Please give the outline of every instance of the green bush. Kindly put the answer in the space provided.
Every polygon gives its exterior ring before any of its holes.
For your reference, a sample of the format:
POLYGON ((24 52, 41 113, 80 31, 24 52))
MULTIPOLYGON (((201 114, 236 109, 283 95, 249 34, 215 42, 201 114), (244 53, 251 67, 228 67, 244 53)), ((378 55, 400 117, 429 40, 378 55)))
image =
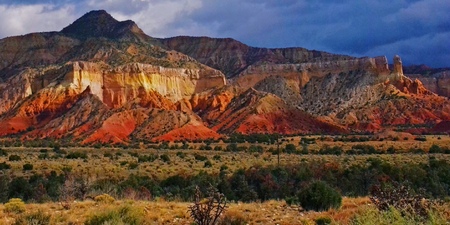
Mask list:
POLYGON ((444 152, 442 148, 439 146, 434 144, 430 147, 429 152, 430 153, 442 153, 444 152))
POLYGON ((339 192, 332 188, 326 183, 322 181, 316 181, 311 183, 301 190, 298 194, 298 199, 302 208, 308 210, 321 211, 325 211, 331 208, 337 209, 341 206, 342 202, 342 198, 339 192))
POLYGON ((209 159, 205 156, 195 153, 194 156, 195 160, 200 161, 205 161, 209 159))
POLYGON ((116 224, 139 225, 144 223, 144 213, 140 210, 136 208, 132 208, 129 206, 125 206, 116 210, 112 210, 96 214, 88 218, 85 222, 86 225, 95 225, 116 224))
POLYGON ((12 169, 11 168, 11 166, 5 162, 1 163, 0 164, 0 170, 12 169))
POLYGON ((9 157, 9 161, 20 161, 21 159, 21 157, 17 155, 10 155, 9 157))
POLYGON ((8 202, 4 204, 4 210, 5 212, 20 213, 25 212, 26 209, 25 204, 20 198, 11 198, 8 202))
POLYGON ((163 162, 168 163, 170 163, 170 159, 169 155, 165 154, 164 154, 160 156, 160 158, 163 162))
POLYGON ((180 151, 179 150, 176 154, 179 158, 184 159, 186 156, 186 154, 180 151))
POLYGON ((228 151, 235 152, 239 151, 237 144, 233 143, 232 143, 228 145, 227 144, 226 150, 228 151))
POLYGON ((4 150, 0 148, 0 156, 7 156, 7 152, 4 150))
POLYGON ((284 152, 288 153, 289 154, 294 153, 296 152, 296 148, 294 144, 287 144, 285 147, 284 152))
POLYGON ((320 217, 316 219, 315 220, 316 225, 327 225, 331 224, 332 221, 331 218, 327 217, 320 217))
POLYGON ((27 163, 23 165, 23 170, 33 170, 33 165, 29 163, 27 163))
POLYGON ((65 157, 68 159, 79 159, 79 158, 83 159, 87 159, 88 157, 86 152, 71 152, 65 157))
POLYGON ((138 161, 139 163, 144 162, 152 162, 156 160, 158 158, 157 155, 153 154, 148 154, 150 155, 145 155, 139 156, 137 155, 134 157, 138 157, 138 161))
POLYGON ((204 168, 208 168, 212 167, 212 164, 210 160, 206 160, 208 161, 205 161, 204 166, 204 168))
POLYGON ((135 162, 132 162, 128 163, 128 168, 130 169, 134 169, 138 168, 139 164, 135 162))

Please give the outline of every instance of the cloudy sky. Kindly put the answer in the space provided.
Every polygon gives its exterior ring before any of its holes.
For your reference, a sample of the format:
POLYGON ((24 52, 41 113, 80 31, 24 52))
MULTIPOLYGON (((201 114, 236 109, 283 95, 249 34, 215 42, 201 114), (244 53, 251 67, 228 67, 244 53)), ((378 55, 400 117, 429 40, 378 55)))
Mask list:
POLYGON ((223 37, 231 37, 251 46, 262 47, 301 47, 357 56, 371 56, 386 55, 390 60, 396 53, 402 57, 404 64, 425 64, 435 67, 450 67, 450 0, 324 0, 320 1, 310 0, 20 0, 0 0, 0 38, 34 32, 60 30, 90 10, 105 9, 118 20, 133 20, 149 35, 155 37, 168 37, 181 35, 223 37))

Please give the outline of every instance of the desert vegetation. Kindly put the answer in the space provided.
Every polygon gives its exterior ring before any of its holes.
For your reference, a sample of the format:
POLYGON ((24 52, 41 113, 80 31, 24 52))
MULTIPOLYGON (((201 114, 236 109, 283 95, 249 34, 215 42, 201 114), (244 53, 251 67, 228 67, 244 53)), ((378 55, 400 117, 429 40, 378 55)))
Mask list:
MULTIPOLYGON (((58 145, 36 148, 22 146, 18 147, 2 146, 0 152, 0 196, 5 224, 26 224, 32 220, 44 220, 51 224, 101 224, 106 223, 145 224, 147 220, 151 224, 189 224, 194 222, 192 202, 202 202, 197 193, 210 193, 212 188, 223 197, 227 207, 219 214, 223 224, 270 223, 291 224, 315 223, 320 224, 364 224, 374 218, 395 219, 403 221, 420 221, 425 224, 440 224, 431 222, 449 220, 448 203, 450 191, 450 159, 446 137, 442 137, 427 149, 406 151, 397 145, 384 145, 385 149, 378 148, 367 140, 349 142, 349 146, 336 144, 337 137, 284 137, 275 142, 244 141, 228 140, 224 142, 204 141, 193 143, 154 143, 142 145, 138 148, 128 147, 69 147, 58 145), (396 186, 402 187, 394 190, 407 190, 407 194, 379 196, 396 186), (424 203, 419 213, 406 210, 424 203), (263 207, 266 212, 261 212, 257 207, 263 207), (89 210, 98 207, 102 210, 89 210), (397 202, 403 202, 400 208, 397 202), (187 212, 191 206, 191 214, 187 212)), ((424 143, 420 140, 409 141, 424 143)))

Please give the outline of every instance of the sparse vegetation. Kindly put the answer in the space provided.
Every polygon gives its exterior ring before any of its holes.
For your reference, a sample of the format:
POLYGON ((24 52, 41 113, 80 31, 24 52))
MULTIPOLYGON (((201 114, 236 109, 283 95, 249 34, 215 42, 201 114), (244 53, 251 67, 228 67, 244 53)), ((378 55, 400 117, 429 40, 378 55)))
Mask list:
MULTIPOLYGON (((300 205, 299 192, 318 180, 345 196, 367 196, 372 188, 386 180, 410 186, 412 193, 423 193, 423 197, 427 199, 439 198, 444 199, 449 197, 448 187, 450 178, 450 156, 445 154, 447 139, 427 136, 427 140, 434 140, 434 145, 409 139, 407 148, 384 140, 380 146, 370 140, 363 143, 355 142, 340 142, 328 137, 313 138, 315 143, 295 145, 302 142, 297 138, 285 138, 280 143, 280 162, 278 166, 278 154, 272 155, 277 149, 277 145, 254 143, 227 143, 207 142, 191 143, 191 150, 177 150, 182 146, 167 145, 174 150, 146 149, 109 149, 67 148, 68 154, 63 154, 41 148, 20 150, 6 148, 7 156, 0 156, 0 169, 5 170, 0 180, 0 198, 2 202, 15 197, 21 198, 25 202, 35 202, 43 204, 60 201, 62 210, 75 210, 74 200, 81 201, 87 196, 96 196, 104 192, 114 199, 114 203, 102 203, 107 208, 117 212, 117 208, 110 207, 124 201, 152 200, 191 201, 196 185, 205 193, 210 184, 221 192, 230 201, 249 203, 274 201, 276 199, 284 199, 286 207, 294 209, 300 205), (222 152, 197 150, 202 145, 210 145, 214 150, 218 146, 222 146, 222 152), (410 148, 427 150, 430 154, 402 154, 411 152, 410 148), (12 154, 20 157, 21 161, 7 161, 12 154), (237 151, 227 151, 225 146, 235 144, 237 151), (72 157, 73 153, 84 153, 86 157, 72 157), (28 171, 23 167, 28 164, 32 165, 32 171, 28 171), (168 161, 164 161, 164 155, 168 157, 168 161), (66 165, 61 166, 62 159, 66 165)), ((220 223, 227 221, 254 223, 255 220, 236 212, 232 211, 224 216, 220 223)), ((319 214, 326 218, 331 218, 332 224, 341 223, 339 218, 325 214, 319 214)), ((316 221, 320 217, 309 217, 308 222, 316 221)), ((190 217, 186 213, 179 221, 190 217)), ((23 222, 28 213, 20 216, 23 222)), ((86 215, 86 219, 95 215, 86 215)), ((403 138, 396 141, 402 143, 403 138)), ((342 208, 336 211, 346 210, 342 208)))

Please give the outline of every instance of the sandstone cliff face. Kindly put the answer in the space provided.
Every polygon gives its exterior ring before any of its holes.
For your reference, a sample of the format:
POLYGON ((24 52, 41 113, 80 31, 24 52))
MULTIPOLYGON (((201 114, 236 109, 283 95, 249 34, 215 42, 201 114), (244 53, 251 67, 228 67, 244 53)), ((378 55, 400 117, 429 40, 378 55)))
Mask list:
POLYGON ((145 64, 134 63, 110 69, 102 70, 97 64, 82 62, 76 62, 71 65, 71 68, 64 78, 64 82, 74 86, 80 90, 84 90, 87 86, 91 86, 91 92, 95 95, 107 105, 113 108, 119 108, 128 101, 151 91, 154 91, 175 102, 199 92, 214 88, 219 88, 227 84, 223 75, 218 71, 210 69, 201 69, 167 68, 145 64))
POLYGON ((430 75, 412 74, 407 74, 406 76, 410 77, 412 79, 418 79, 422 83, 425 88, 439 95, 450 97, 450 70, 446 71, 444 71, 435 73, 430 75))

